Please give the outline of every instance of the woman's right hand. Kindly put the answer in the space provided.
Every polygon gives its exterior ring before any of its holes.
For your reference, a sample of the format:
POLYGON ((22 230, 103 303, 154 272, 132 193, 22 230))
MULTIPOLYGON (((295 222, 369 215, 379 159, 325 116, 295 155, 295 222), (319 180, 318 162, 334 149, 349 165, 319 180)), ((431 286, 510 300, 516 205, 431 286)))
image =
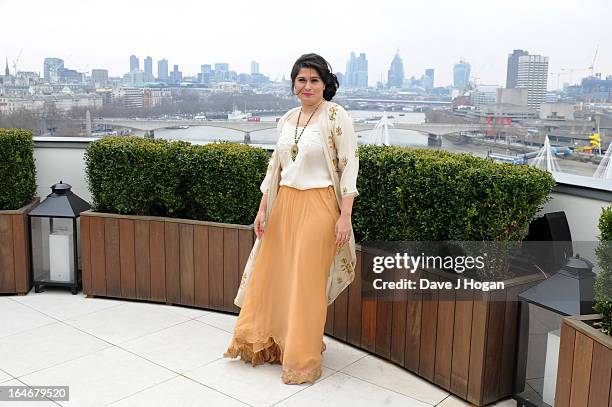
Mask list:
POLYGON ((264 227, 266 214, 264 210, 259 210, 255 219, 254 224, 254 228, 257 238, 261 240, 263 236, 264 232, 264 227))

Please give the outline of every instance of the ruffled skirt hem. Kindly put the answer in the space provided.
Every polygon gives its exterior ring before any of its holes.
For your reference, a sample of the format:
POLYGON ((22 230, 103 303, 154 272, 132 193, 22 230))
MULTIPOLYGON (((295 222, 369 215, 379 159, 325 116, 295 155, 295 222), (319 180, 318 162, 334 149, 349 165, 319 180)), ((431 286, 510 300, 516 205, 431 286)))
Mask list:
MULTIPOLYGON (((265 339, 258 337, 239 336, 235 334, 230 345, 223 355, 224 357, 233 358, 241 357, 239 358, 246 363, 251 363, 253 367, 264 363, 277 364, 282 364, 283 361, 284 347, 279 339, 273 336, 269 336, 265 339)), ((285 384, 299 384, 307 382, 313 383, 321 376, 322 372, 321 365, 316 368, 305 370, 298 370, 282 367, 282 379, 285 384)), ((321 354, 326 348, 326 344, 322 342, 321 354)))

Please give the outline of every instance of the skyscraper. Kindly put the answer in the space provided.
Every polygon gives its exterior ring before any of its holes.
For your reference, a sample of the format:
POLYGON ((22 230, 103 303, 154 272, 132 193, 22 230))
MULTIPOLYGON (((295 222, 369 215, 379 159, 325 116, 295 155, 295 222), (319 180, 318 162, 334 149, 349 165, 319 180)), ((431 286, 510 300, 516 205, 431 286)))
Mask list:
POLYGON ((388 77, 387 86, 390 87, 398 87, 398 88, 402 87, 404 79, 404 72, 403 63, 398 50, 395 55, 391 63, 390 68, 388 71, 388 77))
POLYGON ((354 87, 356 83, 356 57, 354 52, 351 52, 351 56, 349 60, 346 65, 345 81, 347 87, 354 87))
POLYGON ((206 83, 207 84, 211 82, 212 78, 212 68, 210 64, 205 64, 201 65, 200 79, 202 83, 206 83))
POLYGON ((173 70, 170 75, 171 82, 177 84, 181 82, 182 80, 182 73, 183 72, 179 71, 179 67, 178 65, 174 65, 173 68, 173 70))
POLYGON ((5 75, 8 78, 10 76, 10 72, 8 62, 8 58, 6 58, 5 75))
POLYGON ((131 55, 130 58, 130 71, 137 70, 139 69, 139 60, 137 56, 133 55, 131 55))
POLYGON ((95 87, 105 87, 107 86, 108 78, 108 70, 104 69, 92 69, 91 74, 91 80, 95 87))
POLYGON ((259 74, 260 73, 259 68, 259 63, 255 61, 251 61, 251 75, 255 74, 259 74))
POLYGON ((168 62, 166 59, 162 59, 158 61, 158 80, 163 82, 164 81, 168 81, 168 62))
POLYGON ((145 80, 146 82, 150 82, 154 80, 152 69, 152 58, 148 55, 144 60, 144 74, 145 80))
POLYGON ((434 88, 434 73, 435 73, 434 69, 425 69, 425 78, 424 76, 425 81, 424 85, 425 89, 429 91, 430 90, 434 88))
POLYGON ((55 83, 59 82, 59 76, 60 72, 64 67, 64 61, 59 58, 48 57, 50 58, 45 58, 44 63, 44 78, 45 82, 50 83, 55 83))
POLYGON ((523 55, 518 58, 518 70, 516 84, 516 88, 523 88, 527 90, 528 107, 539 110, 541 105, 546 101, 548 72, 548 57, 539 55, 523 55))
POLYGON ((229 74, 229 64, 227 63, 215 63, 214 66, 214 78, 216 82, 222 82, 228 80, 229 74))
POLYGON ((229 64, 227 63, 215 63, 214 65, 214 69, 215 71, 219 71, 228 72, 229 70, 229 64))
POLYGON ((360 53, 360 55, 357 59, 354 52, 351 52, 351 57, 347 64, 345 76, 345 82, 347 87, 368 87, 368 63, 365 53, 360 53))
POLYGON ((518 66, 519 58, 530 54, 526 51, 518 49, 513 51, 513 53, 508 55, 507 66, 507 71, 506 88, 510 89, 511 88, 517 88, 518 70, 518 66))
POLYGON ((361 52, 357 62, 357 87, 368 87, 368 62, 366 58, 366 54, 361 52))
POLYGON ((467 62, 460 60, 460 62, 454 65, 453 74, 453 86, 456 88, 463 89, 468 85, 470 76, 471 69, 471 65, 467 62))

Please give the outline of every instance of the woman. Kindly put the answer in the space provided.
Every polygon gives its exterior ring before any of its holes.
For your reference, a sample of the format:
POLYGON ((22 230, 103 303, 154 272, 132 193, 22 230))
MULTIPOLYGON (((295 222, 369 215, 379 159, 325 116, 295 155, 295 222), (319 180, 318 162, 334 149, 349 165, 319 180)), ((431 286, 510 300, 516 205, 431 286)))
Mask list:
POLYGON ((358 194, 356 183, 359 163, 356 137, 351 119, 343 108, 331 101, 339 85, 326 60, 315 54, 304 54, 296 61, 291 73, 294 94, 299 98, 302 105, 287 112, 278 122, 278 140, 260 188, 263 194, 254 224, 257 238, 244 271, 235 302, 241 309, 231 342, 224 356, 233 358, 238 357, 254 366, 265 362, 282 364, 282 380, 286 385, 317 381, 321 374, 321 354, 325 348, 323 336, 327 307, 354 279, 355 245, 351 222, 353 200, 358 194))

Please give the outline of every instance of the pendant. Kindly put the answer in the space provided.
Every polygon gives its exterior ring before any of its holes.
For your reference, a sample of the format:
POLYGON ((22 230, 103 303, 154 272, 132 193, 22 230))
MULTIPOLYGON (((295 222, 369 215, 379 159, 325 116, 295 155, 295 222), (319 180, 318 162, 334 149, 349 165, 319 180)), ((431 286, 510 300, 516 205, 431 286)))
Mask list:
POLYGON ((299 150, 298 147, 299 146, 295 143, 294 143, 291 148, 291 157, 294 162, 295 160, 299 150))

